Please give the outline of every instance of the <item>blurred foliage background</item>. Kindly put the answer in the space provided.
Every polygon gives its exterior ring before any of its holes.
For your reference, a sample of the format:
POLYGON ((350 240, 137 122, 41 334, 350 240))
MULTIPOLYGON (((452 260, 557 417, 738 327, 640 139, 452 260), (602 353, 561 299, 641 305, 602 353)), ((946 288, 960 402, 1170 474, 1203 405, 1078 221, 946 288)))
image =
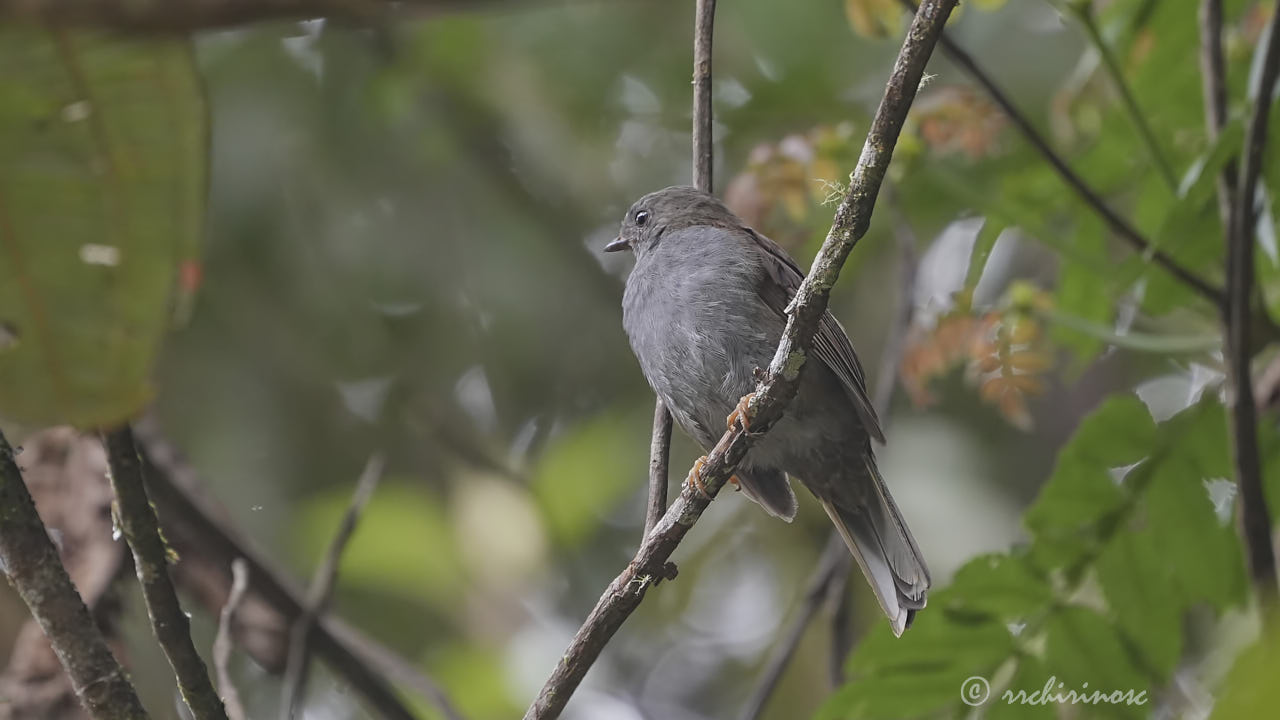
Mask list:
MULTIPOLYGON (((620 329, 620 295, 630 259, 600 253, 629 203, 648 190, 689 181, 691 3, 579 0, 571 2, 479 2, 412 8, 385 26, 357 27, 332 21, 271 22, 195 35, 194 62, 207 104, 210 140, 206 231, 198 265, 169 250, 183 321, 165 336, 150 386, 157 418, 247 535, 301 579, 318 565, 367 457, 383 450, 389 467, 342 561, 334 611, 427 670, 470 719, 515 717, 534 695, 599 593, 632 556, 642 526, 651 397, 620 329)), ((880 463, 941 588, 910 633, 894 643, 860 579, 852 583, 855 681, 831 694, 829 615, 809 628, 765 718, 961 716, 960 681, 974 674, 1029 692, 1049 679, 1150 692, 1147 707, 1087 708, 1074 714, 1208 718, 1222 687, 1257 688, 1261 680, 1225 679, 1237 653, 1257 635, 1239 543, 1229 521, 1232 498, 1217 310, 1112 236, 964 73, 938 52, 896 155, 889 188, 831 300, 872 375, 900 312, 899 234, 914 236, 921 254, 910 327, 880 463)), ((1212 183, 1229 154, 1205 135, 1195 2, 1116 0, 1083 5, 1119 70, 1113 74, 1071 2, 968 2, 948 30, 995 78, 1078 172, 1143 233, 1215 285, 1222 282, 1223 232, 1212 183), (1130 91, 1153 140, 1146 143, 1122 95, 1130 91)), ((740 214, 808 264, 831 221, 826 198, 852 168, 905 26, 893 0, 787 3, 735 0, 718 7, 715 47, 716 188, 740 214)), ((715 503, 675 556, 681 575, 653 592, 588 676, 566 717, 696 719, 734 716, 800 596, 830 527, 809 497, 791 527, 729 493, 715 503)), ((1232 120, 1222 142, 1237 145, 1269 3, 1228 0, 1225 33, 1232 120)), ((173 716, 172 688, 135 602, 127 602, 130 662, 158 717, 173 716)), ((1280 304, 1275 218, 1280 133, 1273 133, 1257 270, 1268 311, 1280 304)), ((311 683, 308 718, 367 717, 343 683, 322 675, 311 683)), ((239 657, 235 676, 255 718, 274 714, 279 680, 239 657)), ((1264 421, 1269 488, 1280 493, 1280 435, 1264 421)), ((0 601, 0 641, 26 617, 16 598, 0 601)), ((1218 717, 1245 717, 1265 703, 1248 695, 1219 704, 1218 717)), ((697 452, 677 431, 671 473, 678 481, 697 452)), ((1061 708, 993 707, 987 716, 1054 716, 1061 708)), ((215 619, 197 616, 198 646, 208 647, 215 619)), ((155 128, 201 131, 173 113, 155 128)), ((0 127, 0 144, 28 143, 12 127, 0 127)))

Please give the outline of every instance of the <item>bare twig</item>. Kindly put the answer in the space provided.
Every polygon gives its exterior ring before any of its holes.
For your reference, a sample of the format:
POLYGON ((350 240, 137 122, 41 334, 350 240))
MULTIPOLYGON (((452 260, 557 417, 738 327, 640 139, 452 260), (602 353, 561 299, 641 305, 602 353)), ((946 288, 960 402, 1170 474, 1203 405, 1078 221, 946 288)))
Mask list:
MULTIPOLYGON (((843 664, 850 650, 848 627, 850 599, 847 589, 852 567, 848 550, 837 532, 833 532, 807 583, 800 610, 764 665, 752 694, 739 715, 739 720, 754 720, 760 715, 779 682, 809 624, 813 622, 825 598, 831 597, 834 603, 830 672, 834 685, 843 681, 843 664)), ((900 273, 897 314, 885 342, 873 395, 873 403, 878 417, 888 419, 904 343, 915 311, 914 293, 918 262, 916 238, 900 206, 892 184, 885 187, 886 199, 894 221, 894 235, 898 249, 900 273)))
POLYGON ((247 716, 236 687, 230 674, 229 665, 233 644, 231 629, 237 611, 248 588, 249 578, 248 566, 244 558, 236 558, 231 566, 233 580, 227 600, 220 613, 219 624, 212 651, 214 665, 218 684, 226 709, 229 720, 247 720, 247 716))
POLYGON ((375 453, 368 460, 344 515, 321 565, 316 571, 309 589, 306 604, 291 628, 288 660, 282 690, 280 713, 281 720, 290 720, 294 718, 306 684, 312 634, 317 618, 326 611, 331 600, 342 555, 359 521, 360 515, 376 488, 383 472, 384 462, 381 453, 375 453))
MULTIPOLYGON (((714 22, 715 0, 698 0, 695 13, 694 63, 693 70, 692 175, 694 185, 707 192, 713 191, 712 81, 712 45, 714 22)), ((660 398, 656 400, 650 450, 648 499, 644 535, 650 534, 667 507, 669 459, 672 428, 672 417, 660 398)))
POLYGON ((154 633, 175 674, 179 691, 196 720, 227 720, 225 709, 209 678, 207 667, 192 643, 189 617, 182 609, 169 574, 169 551, 161 535, 159 525, 144 484, 141 464, 130 426, 126 425, 102 434, 111 470, 111 483, 116 496, 116 515, 121 530, 133 553, 135 568, 154 633))
POLYGON ((0 568, 25 602, 47 637, 72 683, 75 693, 90 716, 96 720, 139 720, 148 716, 126 674, 111 652, 66 571, 31 498, 14 458, 14 450, 0 432, 0 568))
MULTIPOLYGON (((227 523, 212 503, 194 491, 194 470, 182 459, 176 448, 145 422, 139 429, 153 500, 170 538, 189 546, 188 556, 197 550, 223 568, 238 558, 244 558, 250 569, 250 596, 258 598, 291 621, 303 613, 304 594, 291 579, 277 569, 234 528, 227 523)), ((415 720, 416 716, 387 684, 390 679, 416 689, 431 688, 422 694, 436 706, 447 720, 461 720, 461 716, 437 686, 419 670, 387 648, 331 614, 318 617, 312 638, 317 654, 386 720, 415 720)))
MULTIPOLYGON (((411 689, 429 701, 445 720, 463 720, 462 716, 440 686, 425 674, 415 665, 387 647, 364 635, 351 626, 332 616, 321 620, 316 629, 317 641, 328 638, 334 643, 349 650, 363 662, 386 676, 388 680, 411 689)), ((323 644, 316 649, 323 651, 323 644)))
POLYGON ((1280 5, 1279 0, 1264 41, 1262 69, 1258 76, 1253 113, 1249 123, 1237 184, 1238 192, 1228 228, 1228 242, 1226 268, 1228 297, 1225 313, 1227 358, 1233 392, 1231 413, 1235 468, 1239 490, 1240 524, 1255 590, 1265 604, 1273 604, 1277 595, 1275 558, 1271 522, 1264 491, 1257 435, 1257 417, 1251 373, 1252 360, 1250 303, 1254 277, 1255 234, 1257 218, 1256 191, 1264 157, 1271 104, 1280 69, 1280 5))
MULTIPOLYGON (((1200 65, 1205 112, 1206 135, 1210 143, 1216 141, 1226 123, 1228 99, 1227 95, 1225 61, 1222 42, 1223 20, 1222 0, 1202 0, 1199 13, 1200 38, 1200 65)), ((1237 171, 1236 163, 1232 161, 1225 166, 1217 182, 1217 191, 1220 217, 1225 227, 1230 221, 1231 210, 1234 205, 1235 176, 1237 171)))
POLYGON ((641 602, 649 585, 659 576, 666 561, 743 458, 753 440, 769 430, 797 390, 800 371, 807 358, 808 348, 844 262, 869 225, 871 212, 908 111, 918 89, 925 65, 956 0, 925 0, 910 26, 846 193, 838 208, 831 228, 809 272, 788 308, 788 320, 770 368, 745 411, 752 433, 746 434, 743 422, 734 423, 708 455, 700 470, 707 497, 686 482, 680 495, 642 545, 634 559, 608 587, 575 636, 525 716, 526 720, 556 718, 611 637, 641 602))
MULTIPOLYGON (((1218 307, 1224 304, 1224 292, 1182 265, 1171 256, 1156 247, 1132 225, 1109 206, 1102 197, 1085 182, 1049 144, 1045 138, 987 73, 964 49, 944 33, 940 41, 943 49, 954 63, 971 76, 988 94, 1025 138, 1049 163, 1065 183, 1121 238, 1138 252, 1151 258, 1154 263, 1218 307)), ((916 4, 913 0, 900 0, 901 4, 914 11, 916 4)))
POLYGON ((644 529, 645 537, 651 532, 667 508, 669 460, 672 431, 672 417, 659 397, 655 402, 653 426, 650 449, 648 497, 644 529))
POLYGON ((712 41, 716 0, 697 0, 695 15, 694 60, 693 81, 694 93, 693 110, 692 173, 694 186, 711 194, 713 189, 712 41))

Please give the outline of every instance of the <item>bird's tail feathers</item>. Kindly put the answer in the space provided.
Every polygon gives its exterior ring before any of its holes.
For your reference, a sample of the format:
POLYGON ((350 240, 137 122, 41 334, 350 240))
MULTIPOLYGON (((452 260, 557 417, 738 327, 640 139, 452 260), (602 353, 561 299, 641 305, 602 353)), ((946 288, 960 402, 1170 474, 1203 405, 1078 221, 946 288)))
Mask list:
POLYGON ((869 502, 852 507, 829 500, 822 500, 823 506, 865 575, 878 602, 889 619, 894 633, 899 636, 911 624, 916 612, 925 607, 931 582, 926 564, 896 505, 875 468, 868 463, 875 485, 876 492, 867 496, 869 502))

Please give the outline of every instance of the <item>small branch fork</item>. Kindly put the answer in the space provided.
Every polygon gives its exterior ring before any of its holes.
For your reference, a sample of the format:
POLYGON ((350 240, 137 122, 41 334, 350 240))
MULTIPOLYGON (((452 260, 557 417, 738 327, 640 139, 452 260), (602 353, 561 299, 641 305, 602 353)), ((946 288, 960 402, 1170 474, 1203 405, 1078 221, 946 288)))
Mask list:
MULTIPOLYGON (((709 194, 713 189, 712 80, 712 46, 716 0, 699 0, 696 5, 695 22, 693 85, 692 169, 693 185, 709 194)), ((644 532, 645 537, 651 532, 667 508, 668 477, 672 419, 662 400, 658 398, 655 403, 653 427, 651 438, 649 469, 649 489, 644 532)))
POLYGON ((1250 337, 1257 213, 1256 194, 1266 146, 1269 115, 1280 72, 1280 0, 1277 4, 1264 40, 1263 61, 1254 95, 1255 104, 1247 130, 1228 230, 1226 269, 1228 297, 1224 315, 1227 339, 1226 356, 1232 390, 1230 417, 1239 502, 1241 532, 1255 589, 1264 606, 1274 605, 1277 597, 1277 575, 1271 522, 1264 491, 1257 433, 1257 416, 1251 372, 1252 346, 1250 337))
POLYGON ((302 612, 292 625, 286 668, 282 690, 279 717, 283 720, 291 720, 295 717, 306 686, 312 642, 312 635, 318 618, 326 612, 332 597, 343 552, 355 530, 364 509, 383 475, 384 461, 381 453, 375 453, 367 462, 355 490, 322 563, 315 573, 302 612))
POLYGON ((162 537, 154 509, 148 497, 142 472, 142 466, 132 431, 127 424, 101 435, 107 451, 111 472, 111 484, 116 497, 116 512, 118 523, 132 552, 144 600, 154 633, 175 674, 179 691, 196 720, 227 720, 225 708, 210 680, 207 669, 191 639, 189 618, 182 608, 169 574, 169 551, 162 537))
POLYGON ((125 672, 116 660, 66 571, 42 521, 15 461, 15 451, 0 433, 0 569, 25 602, 52 646, 87 714, 94 720, 145 720, 148 716, 125 672))
MULTIPOLYGON (((700 473, 708 494, 714 497, 743 458, 754 438, 770 430, 798 388, 799 374, 833 286, 850 251, 867 230, 871 214, 905 118, 918 89, 925 66, 956 0, 925 0, 908 30, 845 197, 836 211, 834 222, 812 267, 788 309, 788 321, 775 356, 748 409, 749 437, 740 422, 725 434, 708 455, 700 473)), ((587 618, 524 717, 531 720, 557 718, 586 673, 617 630, 641 602, 649 585, 661 575, 667 560, 710 502, 686 484, 680 495, 646 539, 632 561, 608 587, 587 618)))

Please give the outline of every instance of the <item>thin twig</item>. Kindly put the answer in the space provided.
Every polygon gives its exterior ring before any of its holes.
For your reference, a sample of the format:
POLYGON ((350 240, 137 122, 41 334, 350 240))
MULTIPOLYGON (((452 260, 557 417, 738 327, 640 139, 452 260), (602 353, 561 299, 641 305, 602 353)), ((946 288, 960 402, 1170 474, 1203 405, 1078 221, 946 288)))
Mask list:
POLYGON ((1111 82, 1121 99, 1122 106, 1137 130, 1140 138, 1148 153, 1170 190, 1177 190, 1177 179, 1149 124, 1124 76, 1123 71, 1112 49, 1103 36, 1094 13, 1091 3, 1067 2, 1068 11, 1078 19, 1091 43, 1099 54, 1104 68, 1111 82))
MULTIPOLYGON (((1227 94, 1225 60, 1222 42, 1223 22, 1222 0, 1202 0, 1199 13, 1200 39, 1200 65, 1205 113, 1206 136, 1211 144, 1217 140, 1226 123, 1228 98, 1227 94)), ((1224 166, 1217 182, 1217 191, 1220 217, 1224 226, 1228 226, 1234 201, 1234 193, 1237 169, 1236 163, 1232 161, 1224 166)))
POLYGON ((1255 94, 1255 104, 1247 132, 1237 184, 1238 192, 1228 228, 1227 271, 1228 301, 1225 314, 1228 365, 1233 391, 1231 414, 1235 469, 1239 488, 1240 525, 1255 590, 1266 607, 1273 604, 1277 595, 1277 580, 1271 521, 1264 491, 1257 435, 1257 417, 1251 373, 1252 360, 1250 303, 1254 277, 1255 234, 1257 218, 1256 191, 1264 157, 1272 98, 1280 72, 1280 0, 1277 5, 1264 40, 1263 62, 1255 94))
POLYGON ((302 612, 292 625, 288 657, 282 690, 280 710, 280 720, 291 720, 295 717, 307 680, 312 634, 317 618, 327 611, 334 589, 342 555, 358 523, 363 510, 376 488, 383 473, 384 461, 381 453, 375 453, 369 459, 359 478, 351 499, 322 563, 314 574, 302 612))
POLYGON ((848 189, 835 214, 834 222, 809 272, 788 307, 788 321, 766 376, 745 411, 752 432, 748 435, 742 422, 735 422, 706 457, 700 472, 706 494, 686 483, 676 501, 645 540, 634 559, 608 587, 582 625, 524 717, 528 720, 557 718, 586 673, 617 630, 641 602, 649 585, 660 575, 667 560, 733 472, 753 442, 773 426, 798 388, 800 370, 807 359, 808 349, 828 301, 829 294, 848 255, 869 226, 871 213, 905 118, 918 89, 924 68, 956 0, 925 0, 908 30, 848 189))
POLYGON ((145 720, 147 714, 125 672, 113 655, 89 611, 67 573, 42 521, 15 461, 14 450, 0 432, 0 569, 17 591, 44 632, 69 678, 76 694, 89 716, 95 720, 145 720))
MULTIPOLYGON (((155 504, 171 535, 184 535, 226 566, 240 557, 248 563, 250 572, 250 592, 287 619, 301 616, 305 602, 304 594, 289 577, 280 571, 239 532, 221 519, 222 515, 203 497, 191 489, 195 471, 182 460, 176 449, 153 427, 144 422, 139 431, 155 504)), ((335 673, 346 681, 382 717, 388 720, 416 720, 416 716, 387 684, 390 679, 415 689, 432 688, 432 692, 422 692, 447 720, 462 720, 461 715, 435 683, 409 662, 332 614, 326 614, 317 620, 312 639, 316 651, 335 673)))
POLYGON ((326 639, 348 649, 365 663, 384 675, 387 679, 412 690, 428 700, 445 720, 463 720, 462 716, 438 683, 427 676, 415 665, 383 644, 377 642, 336 618, 328 617, 322 619, 316 626, 318 650, 323 651, 322 640, 326 639))
POLYGON ((655 402, 653 426, 650 447, 648 497, 643 535, 648 535, 656 525, 667 508, 669 460, 672 431, 672 418, 660 397, 655 402))
POLYGON ((213 660, 219 689, 222 696, 229 720, 248 720, 246 712, 230 673, 229 666, 233 643, 231 632, 231 627, 249 584, 249 574, 247 562, 242 558, 238 558, 231 563, 232 581, 230 592, 219 616, 219 624, 212 650, 213 660))
MULTIPOLYGON (((1224 292, 1182 265, 1171 256, 1156 247, 1132 225, 1117 213, 1077 174, 1070 167, 990 76, 964 49, 944 33, 940 41, 943 49, 954 63, 971 76, 988 94, 1025 138, 1046 160, 1068 186, 1121 238, 1137 251, 1219 308, 1224 304, 1224 292)), ((901 4, 913 11, 917 4, 912 0, 900 0, 901 4)))
POLYGON ((131 428, 126 424, 102 434, 111 471, 111 484, 116 497, 116 515, 119 526, 132 552, 143 597, 155 636, 175 674, 179 691, 196 720, 227 720, 226 711, 210 680, 208 671, 191 638, 189 617, 182 608, 169 575, 170 554, 163 538, 144 483, 141 464, 131 428))
POLYGON ((694 58, 693 83, 694 92, 693 109, 692 171, 694 187, 709 193, 713 192, 713 126, 712 103, 712 43, 716 0, 697 0, 695 14, 694 58))
POLYGON ((838 533, 833 532, 806 584, 799 611, 793 619, 762 670, 755 687, 738 716, 739 720, 754 720, 759 717, 780 681, 807 629, 828 597, 832 586, 848 575, 851 555, 838 533))
MULTIPOLYGON (((847 625, 851 607, 847 586, 851 573, 850 554, 838 533, 833 531, 806 585, 800 609, 762 669, 751 695, 739 716, 739 720, 755 720, 761 713, 778 684, 809 624, 813 622, 825 598, 832 597, 834 604, 830 673, 834 686, 843 681, 843 665, 851 648, 847 625)), ((914 295, 918 261, 916 238, 900 206, 892 184, 885 187, 886 201, 893 217, 900 272, 897 313, 883 348, 872 401, 878 417, 888 419, 903 348, 915 311, 914 295)))
MULTIPOLYGON (((712 193, 713 163, 712 108, 712 45, 714 22, 715 0, 698 0, 695 12, 694 60, 693 69, 692 174, 694 186, 712 193)), ((669 461, 672 426, 672 419, 662 400, 656 399, 650 449, 648 498, 644 534, 649 535, 667 508, 669 461)))

